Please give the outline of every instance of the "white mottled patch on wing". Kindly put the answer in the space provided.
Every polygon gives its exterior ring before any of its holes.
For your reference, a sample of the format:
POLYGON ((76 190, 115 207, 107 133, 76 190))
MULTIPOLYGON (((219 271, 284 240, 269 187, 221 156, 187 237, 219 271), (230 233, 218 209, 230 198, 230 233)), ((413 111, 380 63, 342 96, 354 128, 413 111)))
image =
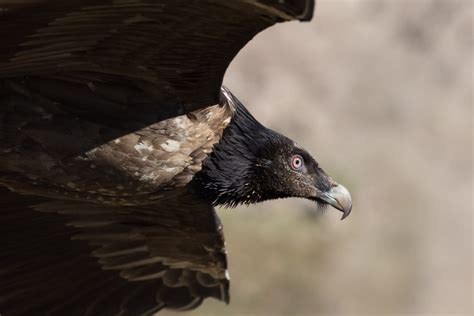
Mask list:
POLYGON ((150 182, 158 180, 159 176, 159 174, 155 173, 151 172, 153 173, 142 173, 140 176, 140 181, 145 182, 150 182))
POLYGON ((147 141, 142 141, 144 142, 140 142, 134 146, 135 150, 136 150, 141 153, 144 151, 150 151, 154 150, 154 146, 153 148, 152 144, 147 141))
POLYGON ((177 167, 170 167, 166 168, 163 168, 164 171, 167 172, 173 173, 177 171, 179 168, 177 167))
POLYGON ((176 127, 182 129, 186 129, 188 125, 189 124, 185 124, 187 123, 185 122, 183 117, 176 117, 175 120, 176 127))
POLYGON ((177 141, 169 139, 164 143, 159 146, 164 149, 167 152, 174 152, 179 150, 180 148, 180 143, 177 141))

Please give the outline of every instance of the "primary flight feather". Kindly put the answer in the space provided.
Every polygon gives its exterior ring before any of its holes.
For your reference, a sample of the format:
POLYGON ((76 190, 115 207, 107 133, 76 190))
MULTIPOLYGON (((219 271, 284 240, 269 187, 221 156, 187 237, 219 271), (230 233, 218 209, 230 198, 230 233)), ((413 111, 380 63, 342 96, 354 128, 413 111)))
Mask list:
POLYGON ((229 302, 229 283, 222 227, 213 206, 233 206, 286 197, 300 197, 331 205, 348 215, 353 207, 349 192, 326 174, 312 156, 290 139, 261 125, 227 88, 221 86, 224 73, 234 56, 257 33, 278 22, 312 19, 314 0, 193 0, 28 0, 16 1, 0 0, 0 219, 1 231, 0 278, 0 313, 7 315, 151 315, 163 308, 186 310, 196 308, 207 296, 229 302))

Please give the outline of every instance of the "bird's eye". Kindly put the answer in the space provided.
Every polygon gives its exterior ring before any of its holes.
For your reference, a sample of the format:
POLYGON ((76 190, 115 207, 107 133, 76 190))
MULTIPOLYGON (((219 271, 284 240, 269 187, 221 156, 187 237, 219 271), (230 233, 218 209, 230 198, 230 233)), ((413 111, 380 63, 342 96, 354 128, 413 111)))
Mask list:
POLYGON ((301 169, 303 166, 304 162, 303 157, 297 154, 296 154, 292 156, 291 160, 290 165, 293 170, 301 170, 301 169))

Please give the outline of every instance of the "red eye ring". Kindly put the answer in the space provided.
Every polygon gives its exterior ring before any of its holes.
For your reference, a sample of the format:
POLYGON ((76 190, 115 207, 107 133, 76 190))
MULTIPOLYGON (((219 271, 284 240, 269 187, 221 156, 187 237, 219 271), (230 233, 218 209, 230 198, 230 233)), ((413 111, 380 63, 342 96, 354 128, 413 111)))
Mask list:
POLYGON ((290 163, 290 167, 294 170, 301 170, 304 164, 303 156, 296 154, 292 156, 290 163))

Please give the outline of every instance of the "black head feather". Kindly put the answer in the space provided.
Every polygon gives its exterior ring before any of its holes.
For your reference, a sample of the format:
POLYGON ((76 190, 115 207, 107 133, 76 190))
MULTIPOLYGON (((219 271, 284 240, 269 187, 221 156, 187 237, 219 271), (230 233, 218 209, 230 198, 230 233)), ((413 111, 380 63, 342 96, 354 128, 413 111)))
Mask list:
POLYGON ((219 143, 214 147, 213 151, 203 164, 202 170, 195 175, 192 186, 199 194, 209 200, 215 205, 221 205, 233 207, 239 204, 250 204, 272 199, 291 197, 304 197, 323 203, 328 203, 321 197, 337 185, 320 167, 312 156, 290 139, 261 125, 229 91, 225 90, 228 100, 235 109, 235 113, 229 125, 225 130, 219 143), (291 167, 291 160, 296 154, 304 160, 301 169, 295 170, 291 167))

